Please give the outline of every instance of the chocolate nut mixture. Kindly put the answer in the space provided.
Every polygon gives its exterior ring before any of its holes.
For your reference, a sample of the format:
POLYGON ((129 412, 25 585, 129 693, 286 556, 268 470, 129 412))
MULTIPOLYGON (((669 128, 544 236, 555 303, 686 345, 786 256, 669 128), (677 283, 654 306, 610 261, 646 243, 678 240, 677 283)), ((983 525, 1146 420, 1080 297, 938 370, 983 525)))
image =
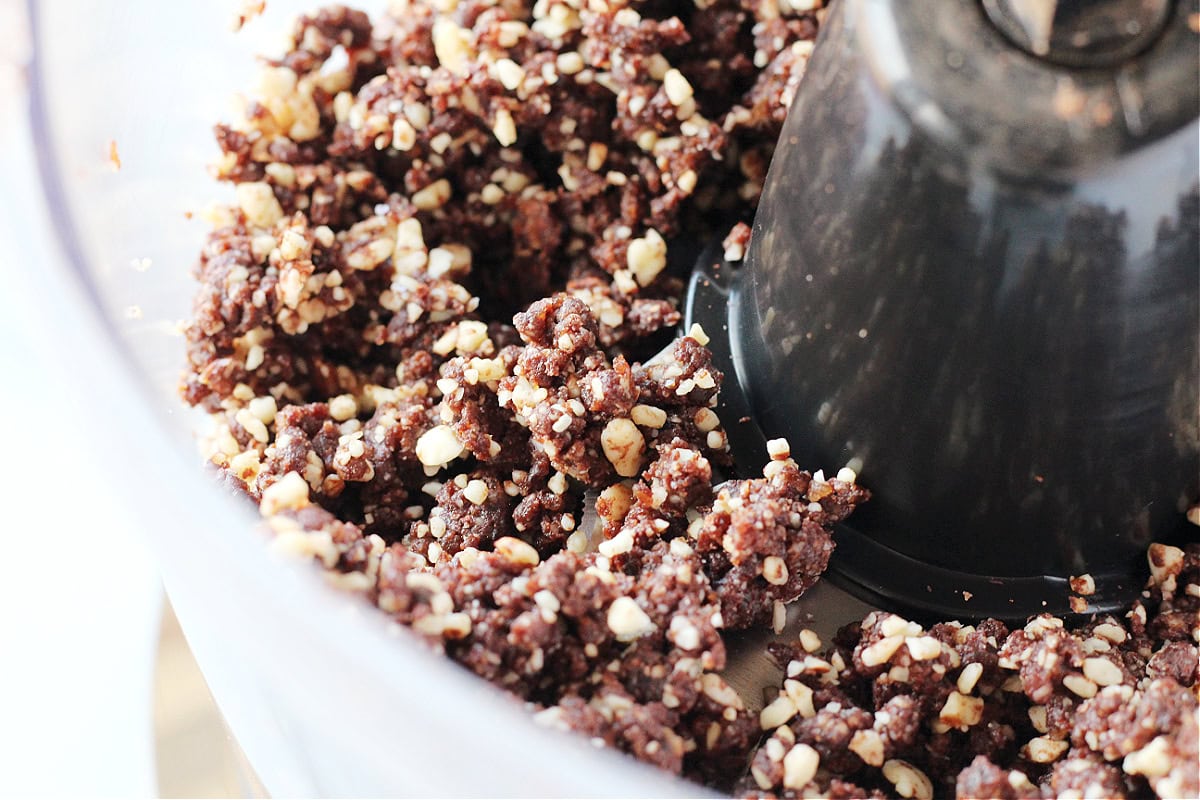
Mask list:
POLYGON ((216 178, 235 184, 236 204, 211 210, 212 231, 200 256, 182 395, 213 418, 208 455, 232 489, 257 503, 281 549, 320 560, 336 584, 360 593, 457 662, 531 704, 540 723, 569 730, 714 787, 751 796, 1177 796, 1197 794, 1196 640, 1200 633, 1200 549, 1151 548, 1152 584, 1127 617, 1094 619, 1077 631, 1044 616, 1011 633, 1002 623, 919 625, 877 612, 824 645, 809 631, 771 650, 787 678, 759 715, 720 677, 727 657, 722 632, 782 623, 784 607, 818 580, 834 547, 829 531, 869 496, 849 469, 832 478, 801 471, 778 440, 761 478, 720 483, 729 450, 715 407, 721 381, 699 327, 672 341, 683 275, 700 244, 722 229, 726 259, 740 260, 772 150, 825 11, 812 0, 400 0, 376 20, 340 6, 299 18, 286 55, 268 61, 239 121, 217 126, 216 178))

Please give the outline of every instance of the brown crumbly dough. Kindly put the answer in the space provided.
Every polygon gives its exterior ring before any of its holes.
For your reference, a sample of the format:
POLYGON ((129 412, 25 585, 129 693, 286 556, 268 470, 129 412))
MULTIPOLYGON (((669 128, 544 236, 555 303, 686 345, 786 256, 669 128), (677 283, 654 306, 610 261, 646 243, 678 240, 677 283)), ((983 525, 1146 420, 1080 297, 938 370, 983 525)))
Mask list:
POLYGON ((801 471, 779 439, 761 478, 713 484, 729 462, 725 432, 714 409, 722 379, 699 328, 670 342, 690 249, 723 224, 725 258, 741 260, 771 153, 824 14, 820 1, 399 0, 379 19, 336 5, 298 19, 286 54, 269 61, 239 120, 217 126, 216 178, 235 185, 236 202, 208 212, 213 227, 194 271, 198 283, 181 394, 213 417, 208 455, 228 487, 258 504, 280 550, 320 561, 336 585, 363 595, 445 655, 532 705, 541 724, 570 730, 716 788, 760 797, 1013 796, 1195 795, 1198 554, 1157 546, 1150 551, 1154 581, 1126 621, 1103 617, 1074 632, 1042 616, 1011 633, 997 621, 929 629, 881 612, 843 631, 826 651, 810 636, 772 648, 788 675, 777 698, 757 717, 720 674, 726 663, 724 631, 781 622, 784 607, 816 582, 834 549, 830 530, 868 496, 848 469, 831 479, 801 471))
POLYGON ((1189 797, 1200 794, 1196 665, 1200 638, 1200 544, 1183 549, 1155 544, 1148 551, 1152 575, 1142 598, 1124 618, 1098 615, 1074 631, 1049 614, 1032 618, 1023 628, 1011 631, 994 619, 972 626, 946 622, 928 628, 880 611, 840 631, 825 650, 811 637, 771 647, 786 676, 777 697, 761 712, 760 725, 770 736, 753 756, 750 773, 739 788, 745 796, 796 798, 835 791, 834 782, 853 782, 856 794, 922 798, 1189 797))
POLYGON ((236 203, 209 212, 214 228, 200 256, 182 395, 213 415, 210 457, 233 487, 258 502, 280 549, 320 560, 338 585, 360 592, 456 661, 537 707, 542 722, 575 730, 665 768, 726 788, 742 773, 761 732, 744 701, 718 674, 725 666, 723 631, 767 622, 818 579, 833 548, 829 530, 867 496, 852 480, 817 480, 779 452, 762 477, 714 487, 714 470, 730 467, 725 432, 714 410, 721 380, 699 328, 672 341, 684 271, 715 224, 732 225, 743 250, 770 154, 824 12, 819 3, 703 2, 416 2, 398 2, 377 21, 345 7, 328 7, 297 20, 290 51, 268 63, 239 120, 217 126, 216 178, 235 184, 236 203))

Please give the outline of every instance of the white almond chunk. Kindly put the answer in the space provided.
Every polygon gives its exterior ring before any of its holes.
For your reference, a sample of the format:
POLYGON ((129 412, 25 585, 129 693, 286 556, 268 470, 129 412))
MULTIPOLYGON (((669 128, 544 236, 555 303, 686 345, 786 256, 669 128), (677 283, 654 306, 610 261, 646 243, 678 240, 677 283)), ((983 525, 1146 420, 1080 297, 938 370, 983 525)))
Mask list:
POLYGON ((666 242, 655 229, 649 229, 644 237, 635 239, 630 242, 627 252, 627 264, 638 284, 643 287, 649 285, 665 267, 667 250, 666 242))
POLYGON ((760 727, 764 730, 772 730, 786 723, 796 716, 798 709, 790 697, 785 694, 780 694, 776 699, 762 709, 760 713, 760 727))
POLYGON ((672 68, 667 71, 663 79, 663 87, 671 104, 679 107, 694 95, 693 88, 684 75, 677 69, 672 68))
POLYGON ((675 615, 672 619, 668 632, 668 637, 681 649, 687 651, 695 651, 701 646, 701 638, 699 629, 685 617, 675 615))
POLYGON ((966 696, 972 692, 983 672, 983 665, 978 662, 972 662, 963 667, 956 684, 958 691, 966 696))
POLYGON ((1123 763, 1123 768, 1126 773, 1132 775, 1140 775, 1150 778, 1160 778, 1169 774, 1172 766, 1170 754, 1170 740, 1168 736, 1162 735, 1152 740, 1140 750, 1132 752, 1125 757, 1123 763))
POLYGON ((784 691, 794 704, 801 717, 808 719, 815 717, 816 713, 813 698, 813 690, 807 685, 797 680, 787 679, 784 682, 784 691))
POLYGON ((441 66, 456 74, 466 74, 469 60, 473 57, 470 45, 471 33, 460 27, 448 16, 437 15, 431 33, 436 57, 441 66))
POLYGON ((458 332, 455 346, 461 353, 465 354, 479 351, 488 340, 488 331, 486 323, 473 320, 464 320, 458 324, 458 332))
POLYGON ((1084 596, 1089 596, 1095 593, 1095 582, 1093 576, 1085 573, 1079 576, 1070 576, 1069 583, 1072 591, 1084 596))
POLYGON ((483 480, 477 479, 473 479, 468 482, 466 486, 462 491, 463 496, 470 502, 475 505, 482 505, 488 498, 489 492, 487 484, 483 480))
POLYGON ((500 109, 496 114, 496 118, 493 127, 493 132, 497 140, 503 147, 507 147, 513 144, 517 141, 517 132, 514 120, 510 112, 506 109, 500 109))
POLYGON ((662 428, 665 424, 667 420, 667 415, 664 410, 650 405, 639 404, 634 406, 630 413, 631 418, 636 425, 658 429, 662 428))
POLYGON ((480 197, 483 202, 488 205, 496 205, 504 199, 505 195, 505 191, 495 184, 489 182, 480 192, 480 197))
POLYGON ((603 166, 608 154, 608 150, 607 145, 599 142, 594 142, 589 145, 587 159, 587 168, 593 172, 599 172, 603 166))
POLYGON ((1122 684, 1124 676, 1120 668, 1109 659, 1100 657, 1085 658, 1083 665, 1083 675, 1100 687, 1122 684))
POLYGON ((812 781, 816 775, 820 762, 820 757, 817 751, 809 745, 801 743, 794 746, 784 758, 784 771, 783 784, 785 788, 798 791, 802 789, 812 781))
POLYGON ((442 620, 443 624, 442 635, 448 639, 462 639, 469 635, 472 627, 472 623, 469 615, 464 612, 456 612, 446 615, 442 620))
POLYGON ((702 346, 707 346, 711 340, 699 323, 693 323, 688 332, 687 337, 692 339, 702 346))
POLYGON ((904 642, 904 637, 900 635, 894 635, 886 637, 863 649, 861 653, 861 659, 864 666, 871 667, 881 665, 890 659, 904 642))
POLYGON ((932 660, 938 657, 941 653, 941 643, 936 639, 930 636, 919 636, 906 639, 905 643, 912 658, 918 661, 932 660))
POLYGON ((848 746, 849 750, 859 756, 866 764, 879 768, 884 763, 885 747, 881 734, 872 729, 863 729, 855 732, 848 746))
POLYGON ((1159 585, 1165 583, 1168 579, 1178 575, 1182 568, 1185 553, 1179 548, 1158 543, 1154 543, 1149 546, 1147 556, 1152 577, 1155 583, 1159 585))
POLYGON ((353 396, 349 394, 344 394, 333 398, 329 402, 329 411, 330 415, 335 421, 344 422, 357 416, 358 410, 357 402, 353 396))
POLYGON ((787 612, 785 604, 777 599, 772 602, 771 627, 772 631, 777 635, 781 635, 786 627, 787 619, 787 612))
POLYGON ((782 585, 786 584, 789 576, 787 566, 783 559, 777 556, 768 556, 763 563, 763 577, 769 584, 776 585, 782 585))
POLYGON ((515 62, 507 58, 503 58, 496 61, 493 67, 497 78, 504 87, 510 91, 514 91, 519 88, 525 78, 525 72, 523 68, 515 62))
POLYGON ((264 444, 268 442, 270 438, 269 431, 263 421, 248 408, 244 408, 239 410, 235 415, 235 421, 240 425, 257 441, 264 444))
POLYGON ((1051 763, 1059 758, 1068 748, 1068 742, 1051 738, 1047 736, 1039 736, 1029 741, 1027 745, 1027 751, 1029 759, 1035 763, 1046 764, 1051 763))
POLYGON ((770 458, 776 460, 782 460, 790 457, 790 447, 786 438, 768 439, 767 446, 767 451, 770 458))
MULTIPOLYGON (((901 617, 893 614, 888 614, 882 620, 879 625, 879 631, 886 637, 890 637, 907 633, 909 622, 901 617)), ((813 475, 813 482, 823 482, 824 478, 822 471, 813 475)))
POLYGON ((710 409, 705 408, 701 408, 694 414, 693 421, 701 433, 709 433, 719 426, 720 422, 718 415, 710 409))
POLYGON ((696 187, 698 181, 698 177, 695 171, 689 169, 680 175, 676 183, 677 187, 685 194, 689 195, 693 193, 696 187))
POLYGON ((623 595, 612 602, 607 614, 607 624, 620 642, 630 642, 653 632, 655 628, 652 620, 637 604, 632 598, 623 595))
POLYGON ((283 210, 270 185, 264 182, 246 182, 238 184, 235 190, 238 204, 252 226, 263 228, 270 228, 283 217, 283 210))
POLYGON ((1094 682, 1083 676, 1073 673, 1064 677, 1062 683, 1069 690, 1081 698, 1087 699, 1096 695, 1098 688, 1094 682))
POLYGON ((526 566, 535 566, 540 562, 540 558, 535 548, 523 540, 512 537, 502 537, 494 542, 493 546, 496 551, 515 563, 526 566))
POLYGON ((634 477, 638 475, 645 446, 645 438, 634 422, 626 418, 615 418, 608 422, 601 434, 601 444, 604 453, 620 477, 634 477))
POLYGON ((622 530, 616 534, 613 538, 601 542, 597 547, 598 552, 602 555, 609 558, 627 553, 632 551, 634 546, 634 538, 631 530, 622 530))
POLYGON ((1043 734, 1048 732, 1047 711, 1045 705, 1034 705, 1029 708, 1027 714, 1034 729, 1043 734))
POLYGON ((465 448, 448 425, 438 425, 423 434, 418 440, 415 448, 417 457, 422 464, 429 467, 440 467, 446 465, 460 456, 465 448))
POLYGON ((281 478, 263 491, 259 508, 262 515, 268 517, 285 510, 299 510, 309 504, 309 485, 299 473, 294 471, 287 473, 281 478))
POLYGON ((947 726, 964 731, 968 728, 980 722, 984 705, 984 701, 980 698, 965 695, 952 690, 939 714, 939 720, 947 726))
POLYGON ((245 363, 247 371, 254 371, 265 362, 265 350, 262 345, 254 344, 248 349, 245 363))
POLYGON ((921 771, 908 762, 897 759, 887 760, 883 765, 882 771, 885 778, 892 783, 899 795, 904 798, 914 798, 918 800, 933 800, 933 786, 929 778, 921 771))
POLYGON ((568 51, 557 56, 555 64, 558 72, 564 75, 573 75, 577 74, 583 70, 585 65, 582 55, 577 51, 568 51))
POLYGON ((701 679, 701 688, 704 694, 720 705, 740 710, 745 707, 737 692, 718 675, 714 673, 704 673, 701 679))
POLYGON ((257 397, 249 401, 248 406, 249 411, 263 423, 267 425, 271 424, 274 420, 277 413, 277 406, 276 399, 270 395, 266 395, 261 397, 257 397))
POLYGON ((438 180, 419 190, 413 194, 411 200, 417 209, 425 211, 431 211, 441 207, 449 200, 452 194, 452 187, 447 179, 443 178, 438 180))
POLYGON ((1111 623, 1103 623, 1096 626, 1093 631, 1095 635, 1103 638, 1114 644, 1119 644, 1124 642, 1127 636, 1126 632, 1121 626, 1111 623))

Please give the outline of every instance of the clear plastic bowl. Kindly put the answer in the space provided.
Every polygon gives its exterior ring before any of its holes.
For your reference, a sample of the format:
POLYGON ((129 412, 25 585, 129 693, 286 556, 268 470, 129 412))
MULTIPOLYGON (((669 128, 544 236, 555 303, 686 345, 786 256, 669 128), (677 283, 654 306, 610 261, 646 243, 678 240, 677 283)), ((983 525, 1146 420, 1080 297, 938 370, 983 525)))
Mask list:
POLYGON ((28 82, 35 165, 28 165, 29 204, 43 204, 53 235, 34 282, 40 306, 71 322, 58 345, 68 360, 86 336, 88 357, 65 361, 79 385, 81 413, 91 414, 95 435, 89 445, 109 455, 114 473, 100 478, 136 502, 140 518, 128 521, 145 531, 190 644, 229 726, 267 790, 275 796, 696 796, 701 790, 575 738, 540 729, 521 705, 458 667, 429 653, 359 598, 328 589, 315 570, 271 557, 249 511, 232 503, 204 474, 192 434, 195 422, 174 393, 185 353, 176 322, 187 317, 194 286, 189 271, 204 237, 204 224, 184 216, 233 193, 209 179, 205 164, 217 155, 210 126, 229 115, 230 100, 255 74, 254 54, 277 51, 289 18, 310 4, 270 0, 266 14, 235 35, 228 27, 237 2, 30 0, 27 8, 32 51, 28 82), (114 142, 122 168, 109 163, 109 142, 114 142))

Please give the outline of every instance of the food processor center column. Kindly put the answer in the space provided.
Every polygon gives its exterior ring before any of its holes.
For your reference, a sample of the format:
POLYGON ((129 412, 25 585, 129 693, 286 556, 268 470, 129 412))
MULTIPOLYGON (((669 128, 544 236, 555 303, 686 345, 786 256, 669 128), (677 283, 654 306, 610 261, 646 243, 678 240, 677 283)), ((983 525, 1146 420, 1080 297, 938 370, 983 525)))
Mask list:
POLYGON ((1185 536, 1184 510, 1197 500, 1200 444, 1197 426, 1200 191, 1197 181, 1197 2, 1048 2, 948 0, 934 9, 886 0, 842 0, 834 6, 782 133, 756 219, 744 266, 701 270, 693 279, 690 314, 712 332, 714 309, 728 301, 728 343, 713 337, 744 391, 749 414, 767 437, 787 436, 797 459, 835 469, 849 462, 875 496, 841 532, 833 577, 864 598, 925 615, 1022 617, 1037 612, 1069 613, 1069 577, 1089 573, 1096 584, 1089 611, 1116 609, 1142 587, 1146 544, 1185 536))

